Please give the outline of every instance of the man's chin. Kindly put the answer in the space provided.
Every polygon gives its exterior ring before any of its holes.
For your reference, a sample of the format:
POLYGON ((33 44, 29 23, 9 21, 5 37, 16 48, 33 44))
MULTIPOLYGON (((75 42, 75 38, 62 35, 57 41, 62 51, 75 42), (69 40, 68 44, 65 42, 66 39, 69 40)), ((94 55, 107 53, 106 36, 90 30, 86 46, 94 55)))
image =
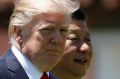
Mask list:
POLYGON ((56 62, 55 64, 49 65, 46 66, 43 71, 46 72, 50 71, 56 66, 56 62))

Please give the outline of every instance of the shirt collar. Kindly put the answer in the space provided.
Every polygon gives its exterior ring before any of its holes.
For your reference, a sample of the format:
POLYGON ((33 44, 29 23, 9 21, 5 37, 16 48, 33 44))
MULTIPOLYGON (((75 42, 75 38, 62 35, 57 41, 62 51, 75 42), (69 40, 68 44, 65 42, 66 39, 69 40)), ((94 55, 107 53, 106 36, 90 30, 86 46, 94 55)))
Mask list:
MULTIPOLYGON (((27 75, 28 75, 29 79, 40 79, 43 73, 44 72, 39 71, 28 59, 22 52, 17 49, 17 47, 13 46, 11 48, 13 52, 13 53, 23 68, 27 75)), ((49 77, 49 72, 47 72, 47 73, 49 77)))

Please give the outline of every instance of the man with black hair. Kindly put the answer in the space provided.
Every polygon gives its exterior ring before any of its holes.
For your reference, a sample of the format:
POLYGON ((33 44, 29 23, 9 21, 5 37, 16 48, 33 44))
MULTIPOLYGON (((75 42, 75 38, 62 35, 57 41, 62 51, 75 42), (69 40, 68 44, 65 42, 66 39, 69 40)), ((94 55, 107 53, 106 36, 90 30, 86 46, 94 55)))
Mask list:
POLYGON ((87 27, 86 21, 86 17, 85 13, 81 10, 80 9, 78 10, 72 14, 72 22, 69 27, 69 31, 66 42, 64 53, 65 54, 62 60, 52 71, 58 78, 63 79, 81 79, 86 73, 90 64, 90 63, 92 56, 93 52, 92 54, 92 48, 90 39, 90 35, 87 27))

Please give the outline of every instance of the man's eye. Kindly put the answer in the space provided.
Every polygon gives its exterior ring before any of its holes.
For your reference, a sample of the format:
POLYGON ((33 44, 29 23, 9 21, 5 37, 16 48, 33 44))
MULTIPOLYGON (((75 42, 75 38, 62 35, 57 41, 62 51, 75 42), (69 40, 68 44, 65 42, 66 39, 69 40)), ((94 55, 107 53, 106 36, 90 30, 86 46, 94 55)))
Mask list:
POLYGON ((67 37, 67 39, 75 41, 80 40, 78 38, 74 37, 75 38, 69 37, 67 37))
POLYGON ((78 40, 79 38, 75 35, 77 34, 72 33, 70 34, 68 34, 67 39, 72 40, 78 40))
POLYGON ((90 38, 86 38, 85 41, 89 46, 91 43, 91 42, 90 38))
POLYGON ((53 31, 53 29, 49 28, 45 28, 41 30, 41 31, 45 33, 49 33, 53 31))
POLYGON ((67 34, 67 30, 66 29, 62 29, 61 28, 60 33, 65 34, 67 34))
POLYGON ((87 42, 90 42, 91 41, 90 38, 85 38, 86 43, 87 42))
POLYGON ((78 38, 71 38, 71 40, 78 40, 78 38))

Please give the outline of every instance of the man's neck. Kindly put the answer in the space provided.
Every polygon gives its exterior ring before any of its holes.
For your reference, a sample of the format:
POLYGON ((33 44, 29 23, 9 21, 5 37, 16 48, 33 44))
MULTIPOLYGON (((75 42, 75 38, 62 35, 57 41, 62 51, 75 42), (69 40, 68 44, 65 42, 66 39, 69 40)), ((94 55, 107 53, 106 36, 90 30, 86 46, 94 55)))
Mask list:
POLYGON ((60 69, 62 68, 54 68, 51 72, 55 74, 59 79, 81 79, 81 77, 78 77, 74 75, 69 72, 65 72, 67 71, 60 69))

